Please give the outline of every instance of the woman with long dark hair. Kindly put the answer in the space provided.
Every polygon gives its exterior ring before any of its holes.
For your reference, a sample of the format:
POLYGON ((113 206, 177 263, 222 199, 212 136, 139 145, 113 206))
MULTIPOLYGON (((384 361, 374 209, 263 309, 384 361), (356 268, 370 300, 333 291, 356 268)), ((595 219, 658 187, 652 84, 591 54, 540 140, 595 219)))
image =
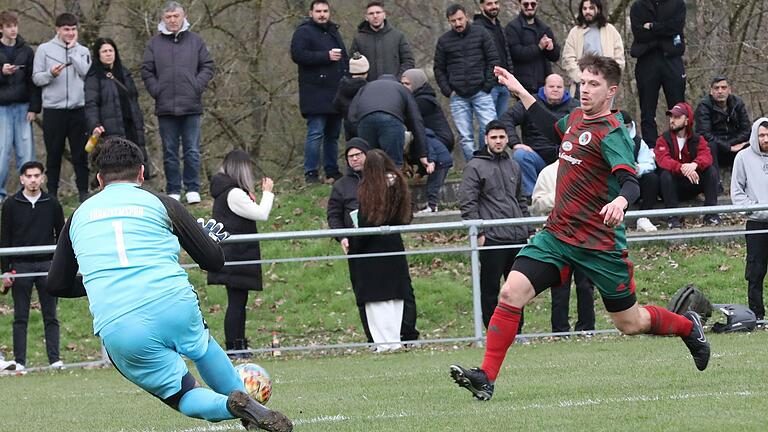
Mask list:
MULTIPOLYGON (((400 334, 403 311, 403 299, 411 292, 411 282, 407 260, 404 255, 350 259, 350 269, 356 288, 355 293, 358 306, 364 306, 368 325, 374 342, 379 343, 376 352, 394 351, 401 348, 400 334)), ((359 210, 358 219, 358 227, 368 227, 410 224, 412 217, 410 194, 406 179, 386 153, 377 149, 367 152, 362 178, 358 191, 359 210)), ((356 236, 350 238, 350 254, 358 254, 405 251, 401 234, 382 234, 384 235, 356 236)))
POLYGON ((86 76, 85 85, 85 110, 87 130, 93 135, 100 136, 121 136, 136 144, 140 149, 144 158, 145 178, 151 178, 149 171, 150 166, 145 145, 144 126, 143 116, 138 100, 138 92, 131 74, 123 65, 120 58, 117 46, 113 40, 108 38, 98 38, 93 45, 92 50, 94 60, 86 76))
MULTIPOLYGON (((266 221, 269 217, 274 198, 273 189, 273 179, 266 177, 261 180, 262 197, 259 204, 256 203, 253 169, 250 157, 247 152, 238 149, 230 152, 224 158, 220 172, 212 177, 210 186, 211 194, 214 198, 212 217, 223 224, 230 234, 257 234, 256 221, 266 221)), ((221 284, 226 286, 228 302, 224 323, 225 337, 226 350, 244 350, 248 348, 247 340, 245 334, 246 308, 249 290, 259 291, 263 290, 261 264, 247 264, 246 265, 226 266, 219 272, 208 272, 208 284, 221 284)), ((259 242, 221 244, 227 262, 257 260, 261 259, 259 242)))

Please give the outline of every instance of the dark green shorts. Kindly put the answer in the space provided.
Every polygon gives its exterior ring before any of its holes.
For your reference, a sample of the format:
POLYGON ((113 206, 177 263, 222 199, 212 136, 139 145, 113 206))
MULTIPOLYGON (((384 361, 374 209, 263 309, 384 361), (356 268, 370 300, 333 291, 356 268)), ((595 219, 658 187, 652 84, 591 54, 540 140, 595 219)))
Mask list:
POLYGON ((526 275, 533 284, 537 294, 547 288, 553 286, 552 281, 559 280, 561 284, 572 269, 579 269, 591 280, 598 289, 609 311, 614 312, 625 310, 635 302, 635 284, 633 276, 633 264, 628 257, 627 249, 620 251, 587 249, 571 245, 558 239, 546 229, 535 235, 530 241, 518 254, 518 260, 525 257, 531 260, 554 265, 559 273, 559 278, 551 274, 552 268, 531 271, 530 265, 519 265, 514 268, 526 275), (551 273, 543 276, 542 272, 551 273), (545 284, 549 286, 536 286, 545 284))

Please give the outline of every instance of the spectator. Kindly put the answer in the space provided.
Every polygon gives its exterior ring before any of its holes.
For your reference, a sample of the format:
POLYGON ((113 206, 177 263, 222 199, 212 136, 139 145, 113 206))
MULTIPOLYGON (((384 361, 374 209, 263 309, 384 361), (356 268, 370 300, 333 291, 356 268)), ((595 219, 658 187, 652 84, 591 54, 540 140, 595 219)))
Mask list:
MULTIPOLYGON (((257 234, 256 222, 268 220, 274 199, 273 180, 267 177, 261 179, 262 196, 260 202, 256 204, 256 188, 251 160, 247 152, 238 149, 230 152, 224 158, 220 172, 212 176, 210 188, 211 194, 214 199, 212 217, 225 226, 230 234, 257 234)), ((261 264, 242 265, 227 266, 219 271, 208 271, 208 284, 222 284, 226 287, 228 303, 224 321, 225 339, 226 350, 248 350, 248 342, 245 335, 246 309, 249 291, 263 291, 261 264)), ((261 259, 259 242, 223 244, 222 249, 228 261, 248 261, 261 259)))
POLYGON ((449 170, 453 165, 453 159, 451 155, 454 145, 454 137, 448 122, 436 97, 435 91, 428 82, 426 74, 420 69, 409 69, 402 74, 401 83, 413 93, 415 99, 424 123, 428 152, 427 206, 418 213, 438 212, 439 194, 449 170))
MULTIPOLYGON (((359 184, 362 179, 363 168, 365 164, 366 154, 370 149, 368 143, 358 137, 347 142, 345 156, 348 168, 345 176, 334 183, 327 208, 327 219, 330 229, 356 228, 351 215, 359 211, 358 190, 359 184)), ((417 340, 420 334, 416 328, 416 304, 412 286, 410 282, 404 295, 403 314, 400 333, 402 341, 417 340)), ((350 259, 348 262, 350 278, 355 295, 366 288, 361 284, 365 279, 365 275, 360 275, 357 270, 360 259, 350 259)), ((358 310, 368 343, 374 342, 368 323, 365 304, 358 303, 358 310)), ((340 242, 344 254, 349 254, 350 238, 344 237, 336 239, 340 242)))
POLYGON ((741 98, 733 94, 727 76, 716 76, 711 80, 710 93, 702 99, 696 110, 696 132, 705 138, 709 145, 716 171, 720 174, 720 167, 731 167, 736 154, 750 145, 750 120, 745 104, 741 98))
MULTIPOLYGON (((401 327, 404 310, 404 300, 412 289, 407 259, 404 255, 397 255, 356 259, 354 277, 358 281, 355 293, 358 306, 364 306, 369 329, 374 342, 378 344, 375 352, 395 351, 401 348, 401 327)), ((362 178, 359 185, 358 198, 360 206, 358 215, 359 227, 374 227, 386 225, 401 225, 410 223, 412 216, 410 205, 410 196, 406 179, 386 153, 376 148, 366 152, 362 178)), ((405 251, 400 234, 377 234, 379 235, 356 236, 349 239, 349 254, 355 254, 398 252, 405 251)))
POLYGON ((623 70, 625 66, 624 45, 620 34, 612 24, 607 22, 607 13, 604 9, 602 0, 580 0, 577 18, 577 25, 571 29, 565 41, 562 53, 562 66, 571 82, 570 90, 572 95, 577 98, 581 75, 578 65, 578 60, 585 54, 590 52, 595 54, 613 58, 623 70))
POLYGON ((115 135, 124 137, 137 145, 141 150, 144 157, 145 175, 149 179, 149 168, 150 164, 145 144, 143 115, 138 100, 138 90, 130 73, 122 64, 117 46, 114 41, 108 38, 98 38, 92 48, 95 57, 85 81, 85 112, 87 129, 92 135, 101 136, 115 135))
POLYGON ((346 140, 348 141, 357 136, 357 131, 355 126, 350 122, 348 117, 349 107, 358 91, 367 84, 367 77, 369 69, 369 63, 366 57, 357 52, 355 52, 349 62, 349 69, 350 77, 342 77, 338 87, 337 93, 333 101, 334 108, 340 113, 343 119, 343 123, 346 140))
POLYGON ((307 123, 307 135, 304 148, 304 174, 307 185, 319 183, 320 148, 323 148, 323 162, 326 182, 331 183, 341 177, 338 165, 338 141, 343 117, 334 106, 333 101, 338 89, 340 81, 347 73, 349 59, 337 25, 330 20, 330 6, 327 0, 311 0, 309 12, 309 18, 302 22, 294 32, 291 43, 291 58, 298 66, 299 96, 300 110, 307 123))
POLYGON ((519 0, 521 13, 516 18, 506 25, 505 32, 512 61, 514 65, 514 71, 516 76, 529 92, 534 94, 545 83, 545 79, 552 73, 552 64, 560 59, 560 47, 556 42, 554 34, 550 27, 536 16, 537 9, 539 4, 537 0, 519 0))
MULTIPOLYGON (((768 203, 768 118, 763 117, 754 122, 749 140, 750 149, 737 153, 734 161, 732 177, 730 188, 731 199, 734 205, 751 205, 768 203)), ((745 278, 748 282, 748 301, 749 307, 755 314, 758 321, 765 318, 765 309, 763 300, 764 282, 768 265, 768 233, 746 235, 747 260, 745 274, 745 278)), ((764 230, 768 229, 768 211, 760 211, 749 214, 746 224, 746 231, 764 230)))
POLYGON ((200 203, 200 162, 201 116, 203 112, 202 95, 214 74, 214 62, 202 38, 196 33, 189 31, 190 25, 182 5, 174 1, 168 1, 162 9, 162 18, 157 27, 159 33, 150 39, 144 53, 141 69, 141 75, 148 92, 155 100, 155 113, 158 118, 159 130, 163 147, 163 163, 166 180, 166 193, 177 201, 181 199, 182 182, 186 191, 185 200, 190 204, 200 203), (183 152, 184 171, 180 173, 179 144, 183 152))
POLYGON ((427 155, 426 138, 423 121, 416 102, 410 92, 400 84, 398 80, 392 75, 383 75, 378 79, 369 83, 358 91, 350 106, 348 115, 350 122, 354 124, 359 137, 365 140, 373 148, 383 149, 398 167, 402 167, 404 162, 403 151, 405 144, 405 130, 413 132, 413 142, 410 147, 410 161, 419 160, 424 167, 428 166, 427 155))
MULTIPOLYGON (((659 176, 656 170, 656 165, 653 152, 641 137, 637 133, 637 126, 628 112, 621 110, 624 124, 628 132, 634 143, 634 154, 637 165, 637 175, 640 187, 640 200, 641 198, 640 210, 649 210, 653 209, 658 199, 659 193, 659 176)), ((657 227, 646 217, 637 218, 636 225, 636 229, 648 232, 657 231, 657 227)))
MULTIPOLYGON (((513 158, 520 165, 522 172, 522 185, 523 195, 530 199, 538 175, 543 168, 557 160, 560 143, 550 139, 538 129, 530 115, 522 103, 518 102, 507 112, 502 115, 500 120, 505 126, 509 139, 509 145, 514 149, 513 158), (522 141, 516 130, 519 125, 522 133, 522 141)), ((570 113, 578 104, 564 88, 564 82, 561 76, 556 74, 552 74, 546 78, 544 86, 540 88, 535 97, 548 112, 559 119, 570 113)))
MULTIPOLYGON (((525 200, 523 199, 520 166, 506 153, 508 138, 504 125, 496 119, 486 124, 486 147, 475 152, 472 158, 465 167, 460 190, 460 205, 462 220, 487 220, 526 217, 530 216, 525 200)), ((480 250, 480 280, 482 315, 486 329, 497 304, 501 279, 508 275, 519 249, 515 248, 480 250)), ((488 228, 478 235, 478 246, 524 245, 532 231, 528 226, 502 226, 488 228)))
POLYGON ((15 14, 3 10, 0 14, 0 25, 2 32, 0 36, 0 111, 0 203, 7 195, 5 188, 11 155, 15 154, 15 165, 17 169, 25 163, 35 158, 35 150, 32 123, 41 109, 40 89, 34 85, 32 78, 34 54, 33 50, 18 33, 18 20, 15 14))
POLYGON ((365 19, 358 25, 357 32, 352 43, 351 52, 359 52, 367 58, 370 63, 370 69, 367 79, 374 82, 382 75, 387 74, 394 75, 399 78, 404 71, 414 67, 414 58, 411 47, 403 33, 389 24, 382 1, 370 1, 366 7, 365 19))
POLYGON ((450 107, 454 123, 459 134, 465 160, 471 159, 473 152, 482 146, 481 142, 485 134, 484 129, 485 125, 496 117, 494 102, 489 92, 498 84, 493 74, 493 67, 499 64, 499 58, 492 38, 483 27, 469 24, 464 6, 453 4, 447 8, 446 15, 452 29, 441 36, 437 42, 434 58, 434 73, 439 89, 443 95, 450 98, 450 107), (478 143, 476 147, 474 140, 473 112, 477 119, 478 125, 478 143))
MULTIPOLYGON (((43 164, 37 161, 29 161, 21 167, 19 181, 23 188, 3 203, 0 227, 0 247, 40 246, 56 244, 65 222, 61 204, 42 190, 42 185, 45 180, 43 164)), ((47 356, 51 367, 60 369, 63 365, 59 355, 59 344, 60 330, 57 315, 57 299, 49 294, 45 276, 10 278, 3 279, 3 286, 11 286, 14 305, 13 341, 16 370, 24 370, 27 359, 27 331, 33 286, 37 288, 43 319, 47 356)), ((51 265, 51 253, 38 255, 2 256, 2 272, 7 276, 11 273, 47 273, 51 265)))
POLYGON ((85 147, 87 136, 84 108, 84 80, 91 64, 90 50, 78 43, 78 20, 72 13, 63 13, 57 16, 55 24, 56 36, 49 41, 40 45, 34 57, 33 80, 36 85, 42 88, 43 134, 47 155, 46 165, 48 194, 55 199, 58 192, 61 164, 66 141, 69 142, 71 160, 74 167, 79 198, 81 202, 87 198, 89 172, 85 147))
MULTIPOLYGON (((717 173, 712 163, 712 158, 709 148, 705 139, 694 132, 694 122, 693 111, 689 104, 682 102, 675 105, 671 110, 667 111, 669 118, 669 131, 658 137, 654 150, 657 164, 660 170, 660 188, 665 207, 670 208, 678 207, 680 195, 685 199, 691 198, 703 192, 705 197, 704 206, 713 206, 717 204, 717 173)), ((718 214, 708 214, 704 216, 704 224, 718 225, 722 222, 718 214)), ((669 216, 668 221, 668 227, 672 229, 683 227, 679 216, 669 216)))
MULTIPOLYGON (((571 328, 569 322, 571 282, 575 279, 576 283, 577 307, 577 321, 575 325, 575 331, 590 331, 595 329, 594 292, 594 285, 581 269, 571 269, 565 278, 562 285, 551 290, 551 327, 553 333, 564 332, 570 332, 571 328)), ((559 159, 554 162, 547 166, 540 172, 534 187, 530 209, 532 214, 539 215, 549 215, 554 206, 559 159)))
POLYGON ((630 51, 631 56, 637 58, 635 73, 641 113, 641 135, 652 147, 656 142, 658 131, 655 117, 660 87, 663 89, 668 109, 685 100, 685 81, 686 75, 682 57, 685 51, 685 41, 684 30, 686 14, 685 0, 635 0, 630 9, 631 30, 634 38, 630 51))
MULTIPOLYGON (((473 18, 473 23, 484 27, 492 37, 499 57, 499 65, 507 70, 512 71, 512 62, 502 24, 498 17, 500 10, 499 0, 478 0, 481 12, 480 14, 475 14, 473 18)), ((490 93, 494 103, 497 120, 509 107, 510 94, 506 86, 496 83, 490 93)))

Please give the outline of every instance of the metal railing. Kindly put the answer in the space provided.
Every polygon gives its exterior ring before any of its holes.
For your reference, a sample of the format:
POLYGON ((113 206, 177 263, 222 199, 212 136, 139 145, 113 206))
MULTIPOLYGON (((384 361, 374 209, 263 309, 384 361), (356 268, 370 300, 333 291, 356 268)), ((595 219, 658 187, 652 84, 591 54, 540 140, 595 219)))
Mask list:
MULTIPOLYGON (((344 229, 330 229, 307 231, 276 232, 242 235, 233 235, 225 241, 229 243, 237 243, 347 237, 380 234, 401 234, 425 232, 457 230, 467 230, 469 242, 467 246, 405 250, 401 252, 373 253, 350 255, 329 255, 305 257, 277 258, 246 261, 226 262, 227 266, 261 264, 284 263, 327 260, 340 260, 387 256, 470 252, 473 307, 473 336, 465 337, 414 341, 415 344, 463 342, 473 342, 481 346, 484 340, 480 293, 480 270, 479 251, 507 248, 522 248, 524 244, 482 247, 478 245, 478 234, 481 229, 500 226, 533 225, 542 225, 546 220, 545 216, 521 218, 488 220, 466 220, 451 222, 344 229)), ((654 218, 661 217, 750 212, 768 210, 768 203, 748 206, 736 206, 730 205, 635 211, 628 211, 624 220, 633 220, 643 217, 654 218)), ((715 229, 709 232, 688 232, 677 230, 656 235, 628 237, 629 242, 650 241, 657 241, 757 234, 768 233, 768 230, 719 230, 715 229)), ((55 252, 55 245, 26 247, 0 248, 0 255, 30 255, 55 252)), ((343 344, 279 347, 283 351, 302 350, 315 350, 375 346, 377 343, 344 343, 343 344)), ((533 337, 560 335, 578 335, 584 332, 571 332, 569 333, 542 333, 526 335, 533 337)), ((19 278, 45 275, 47 273, 26 273, 0 276, 19 278)), ((230 353, 273 351, 273 348, 239 350, 230 353)), ((184 264, 183 268, 195 268, 197 264, 184 264)), ((615 330, 604 330, 591 333, 611 333, 615 330)))

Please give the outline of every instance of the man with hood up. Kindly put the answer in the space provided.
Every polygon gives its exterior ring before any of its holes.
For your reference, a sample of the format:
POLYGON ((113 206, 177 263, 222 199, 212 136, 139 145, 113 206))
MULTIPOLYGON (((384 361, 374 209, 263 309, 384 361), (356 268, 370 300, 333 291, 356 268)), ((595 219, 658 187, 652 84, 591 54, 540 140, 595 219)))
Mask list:
POLYGON ((381 1, 372 1, 367 4, 365 18, 358 26, 358 30, 352 42, 351 52, 359 52, 367 58, 370 63, 370 69, 368 73, 368 81, 374 81, 384 74, 394 75, 399 78, 405 70, 414 68, 415 64, 412 49, 403 32, 393 27, 389 23, 381 1))
MULTIPOLYGON (((763 117, 753 123, 749 143, 749 149, 739 152, 735 157, 731 182, 731 198, 734 205, 751 205, 768 203, 768 118, 763 117)), ((749 307, 755 314, 758 320, 764 319, 765 313, 763 298, 764 281, 768 267, 768 233, 746 235, 747 259, 745 273, 745 278, 748 282, 748 299, 749 307)), ((749 214, 746 226, 747 231, 768 229, 768 211, 760 211, 749 214)))
MULTIPOLYGON (((717 181, 718 177, 707 142, 704 138, 694 132, 694 120, 693 111, 690 105, 684 102, 679 102, 666 112, 669 117, 669 130, 658 137, 654 151, 656 158, 656 163, 660 170, 660 187, 663 200, 666 208, 674 208, 678 207, 680 196, 694 197, 703 191, 705 197, 704 206, 715 206, 717 202, 717 181)), ((708 214, 704 216, 704 224, 718 225, 721 223, 720 217, 716 214, 708 214)), ((683 227, 679 216, 669 216, 667 226, 671 229, 683 227)))
MULTIPOLYGON (((358 194, 358 187, 361 180, 367 152, 372 148, 364 139, 354 137, 346 143, 345 158, 348 168, 345 176, 334 182, 327 207, 327 219, 330 229, 356 228, 356 214, 359 209, 358 194)), ((420 334, 416 328, 416 308, 415 297, 411 286, 409 291, 404 299, 403 314, 401 329, 401 341, 417 340, 420 334)), ((358 308, 362 324, 369 343, 373 343, 373 338, 370 332, 364 305, 359 305, 358 308)), ((348 260, 349 270, 353 290, 357 291, 359 282, 356 271, 355 260, 348 260)), ((337 238, 345 255, 349 252, 349 241, 348 237, 337 238)))
POLYGON ((162 9, 162 19, 157 28, 160 33, 151 38, 145 50, 141 70, 141 76, 149 93, 155 100, 155 113, 158 118, 159 130, 163 146, 163 163, 166 179, 166 193, 177 201, 181 198, 182 182, 186 192, 186 201, 190 204, 200 203, 200 156, 201 116, 203 112, 202 95, 214 74, 214 62, 203 40, 198 34, 189 31, 190 26, 183 7, 175 1, 168 1, 162 9), (179 143, 183 149, 184 167, 180 172, 179 143))

